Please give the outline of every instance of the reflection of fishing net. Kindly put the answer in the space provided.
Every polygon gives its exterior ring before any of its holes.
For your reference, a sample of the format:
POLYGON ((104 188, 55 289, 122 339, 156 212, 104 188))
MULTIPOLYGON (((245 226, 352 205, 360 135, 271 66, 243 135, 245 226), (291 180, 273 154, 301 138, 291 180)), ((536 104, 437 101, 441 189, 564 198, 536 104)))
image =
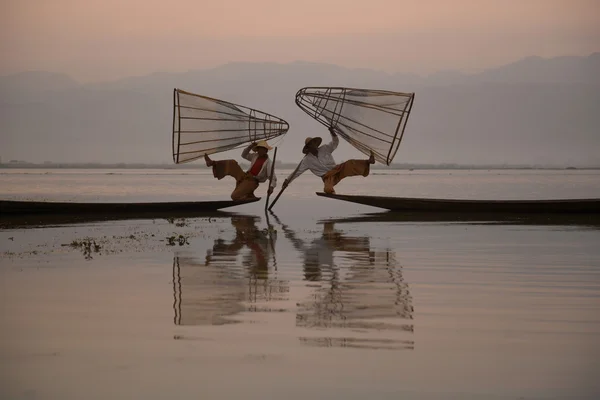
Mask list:
POLYGON ((299 90, 296 95, 296 104, 309 115, 327 127, 334 127, 336 133, 364 154, 369 155, 372 150, 376 160, 389 166, 399 147, 414 100, 414 93, 403 93, 387 91, 346 88, 324 87, 308 87, 299 90))
MULTIPOLYGON (((173 265, 173 294, 174 324, 179 325, 222 325, 236 322, 229 318, 245 310, 243 303, 245 296, 246 285, 243 280, 229 274, 221 268, 210 268, 191 258, 174 256, 173 265)), ((235 265, 235 260, 230 263, 235 265)))
MULTIPOLYGON (((327 281, 314 291, 309 300, 299 302, 296 320, 296 325, 306 327, 367 329, 413 331, 413 325, 408 321, 413 319, 414 309, 408 285, 404 280, 402 268, 397 262, 393 253, 389 251, 373 251, 368 248, 364 250, 341 250, 346 252, 337 267, 319 266, 319 275, 314 280, 327 281), (346 277, 341 278, 341 271, 346 271, 346 277)), ((338 240, 342 243, 348 239, 353 240, 360 239, 341 236, 338 240)))
POLYGON ((282 119, 257 110, 216 99, 198 95, 174 88, 173 141, 173 159, 176 164, 192 161, 201 157, 205 154, 212 154, 233 149, 254 141, 271 139, 286 133, 289 128, 288 123, 282 119))

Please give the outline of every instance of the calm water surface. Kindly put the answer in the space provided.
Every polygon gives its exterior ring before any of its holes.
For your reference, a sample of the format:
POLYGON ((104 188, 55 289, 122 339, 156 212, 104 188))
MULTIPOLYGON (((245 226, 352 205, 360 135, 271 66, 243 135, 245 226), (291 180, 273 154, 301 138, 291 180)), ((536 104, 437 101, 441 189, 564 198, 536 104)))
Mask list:
MULTIPOLYGON (((600 170, 424 170, 406 171, 381 169, 373 171, 368 178, 356 177, 342 181, 336 188, 339 193, 387 196, 482 199, 600 198, 600 170)), ((70 170, 0 169, 0 199, 30 199, 102 201, 164 201, 218 199, 228 199, 232 189, 232 180, 216 181, 206 167, 199 166, 198 170, 70 170)), ((285 198, 312 198, 315 191, 322 191, 322 181, 307 172, 291 184, 286 191, 285 198)), ((278 170, 279 186, 292 170, 278 170)), ((265 187, 257 189, 257 194, 264 194, 265 187)))
MULTIPOLYGON (((592 220, 438 221, 398 220, 376 209, 315 197, 314 192, 322 189, 315 177, 307 175, 292 184, 275 207, 275 215, 264 215, 262 202, 234 208, 219 217, 95 222, 0 230, 1 331, 0 336, 0 397, 22 399, 87 398, 248 398, 569 399, 592 399, 600 396, 600 248, 600 224, 592 220)), ((0 198, 102 201, 160 201, 228 198, 232 182, 214 180, 203 171, 8 171, 0 173, 0 198)), ((475 198, 557 198, 600 197, 599 173, 594 171, 429 171, 395 172, 375 171, 372 177, 341 183, 338 192, 421 197, 475 198)))

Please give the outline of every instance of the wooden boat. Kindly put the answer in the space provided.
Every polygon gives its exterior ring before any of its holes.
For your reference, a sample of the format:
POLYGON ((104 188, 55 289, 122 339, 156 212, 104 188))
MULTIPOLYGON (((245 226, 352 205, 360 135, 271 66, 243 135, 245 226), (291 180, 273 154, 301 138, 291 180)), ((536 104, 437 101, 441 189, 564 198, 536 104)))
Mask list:
POLYGON ((410 212, 445 213, 487 213, 496 214, 500 213, 515 214, 596 214, 600 213, 600 199, 570 199, 548 200, 477 200, 443 199, 411 198, 328 194, 317 192, 318 196, 361 204, 395 211, 410 212))
POLYGON ((99 203, 53 202, 0 200, 0 214, 4 216, 51 214, 56 215, 75 215, 84 214, 88 215, 113 214, 153 214, 186 213, 208 212, 240 205, 256 202, 260 200, 260 197, 252 200, 238 201, 209 201, 187 202, 154 202, 132 203, 99 203))

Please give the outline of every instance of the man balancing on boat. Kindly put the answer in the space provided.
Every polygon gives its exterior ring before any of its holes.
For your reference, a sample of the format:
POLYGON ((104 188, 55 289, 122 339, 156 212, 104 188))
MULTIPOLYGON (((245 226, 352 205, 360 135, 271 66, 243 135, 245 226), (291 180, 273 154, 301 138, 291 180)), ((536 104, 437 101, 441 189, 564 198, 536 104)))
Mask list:
POLYGON ((322 141, 321 137, 307 137, 305 141, 305 145, 302 152, 306 155, 293 173, 284 181, 283 186, 284 189, 295 179, 308 169, 317 176, 322 178, 324 185, 324 192, 328 194, 335 194, 334 186, 338 184, 341 180, 347 177, 360 175, 365 177, 369 175, 370 169, 370 165, 375 163, 373 151, 368 160, 349 160, 337 165, 331 153, 338 147, 339 139, 333 127, 329 127, 329 131, 332 137, 332 141, 326 145, 320 146, 322 141))
MULTIPOLYGON (((233 159, 216 161, 212 160, 206 153, 204 157, 207 166, 212 168, 214 177, 220 180, 227 176, 233 177, 236 181, 236 185, 231 195, 232 200, 236 201, 243 200, 253 200, 257 198, 254 194, 260 183, 267 181, 271 177, 272 163, 268 156, 268 151, 272 149, 264 139, 256 143, 252 143, 244 149, 241 156, 252 163, 248 171, 244 172, 237 162, 233 159), (249 153, 254 150, 254 153, 249 153)), ((274 173, 268 189, 268 195, 272 194, 274 186, 276 188, 276 177, 274 173)))

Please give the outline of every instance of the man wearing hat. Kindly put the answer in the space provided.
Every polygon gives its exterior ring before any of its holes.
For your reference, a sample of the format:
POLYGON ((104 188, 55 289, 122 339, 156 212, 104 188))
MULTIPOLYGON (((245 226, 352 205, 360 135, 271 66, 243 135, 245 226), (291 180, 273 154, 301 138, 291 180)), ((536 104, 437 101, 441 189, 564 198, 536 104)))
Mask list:
POLYGON ((302 151, 305 156, 296 170, 284 181, 283 186, 285 188, 295 179, 308 169, 316 175, 322 178, 324 183, 324 192, 330 194, 335 194, 334 187, 343 179, 347 177, 360 175, 365 177, 369 175, 370 169, 370 165, 375 163, 373 152, 368 160, 349 160, 337 165, 331 153, 338 147, 339 139, 333 128, 329 128, 332 137, 332 141, 326 145, 320 146, 322 139, 319 137, 307 137, 305 141, 305 145, 302 151))
MULTIPOLYGON (((266 141, 262 140, 257 143, 251 143, 242 153, 242 157, 252 163, 248 171, 244 172, 237 162, 231 159, 229 160, 213 161, 206 153, 204 157, 207 167, 212 167, 214 177, 220 180, 226 176, 232 176, 236 181, 236 186, 231 195, 233 201, 255 199, 254 191, 258 188, 259 184, 268 180, 270 176, 272 165, 267 153, 271 148, 266 141), (253 149, 254 153, 250 154, 253 149)), ((276 177, 274 173, 269 189, 267 194, 271 194, 276 186, 276 177)))

